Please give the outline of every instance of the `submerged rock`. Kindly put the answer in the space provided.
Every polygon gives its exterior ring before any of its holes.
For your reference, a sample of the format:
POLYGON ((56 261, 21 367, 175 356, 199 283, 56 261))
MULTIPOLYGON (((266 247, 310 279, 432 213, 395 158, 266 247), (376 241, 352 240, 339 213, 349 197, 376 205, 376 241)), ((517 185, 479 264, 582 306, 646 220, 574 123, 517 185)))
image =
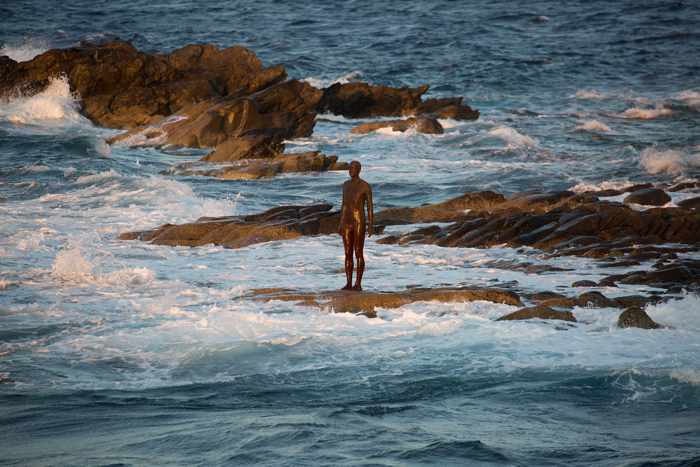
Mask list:
POLYGON ((700 210, 700 197, 694 197, 696 198, 691 198, 680 201, 676 204, 680 207, 690 210, 700 210))
POLYGON ((498 321, 517 320, 541 319, 550 320, 561 320, 571 322, 575 322, 577 321, 574 315, 569 311, 557 311, 547 306, 541 305, 536 305, 538 306, 523 308, 499 318, 498 321))
POLYGON ((618 327, 623 328, 630 328, 632 327, 644 329, 657 329, 661 327, 660 325, 653 321, 643 309, 635 306, 627 309, 621 313, 618 319, 618 327))
POLYGON ((261 301, 283 300, 330 310, 336 312, 343 312, 360 313, 370 317, 376 317, 376 308, 397 308, 410 303, 421 301, 460 302, 482 300, 518 306, 521 302, 517 294, 506 290, 489 288, 417 288, 394 292, 364 292, 344 291, 310 292, 299 292, 284 290, 264 290, 260 292, 256 292, 246 297, 261 301))
POLYGON ((654 206, 662 206, 671 201, 670 196, 660 189, 654 188, 645 188, 647 189, 636 190, 623 199, 625 204, 636 204, 654 206))
POLYGON ((351 129, 351 133, 358 134, 365 134, 385 128, 390 128, 394 131, 404 132, 411 128, 415 128, 417 132, 428 134, 441 134, 445 131, 442 126, 436 119, 428 117, 412 117, 407 119, 372 122, 361 124, 351 129))

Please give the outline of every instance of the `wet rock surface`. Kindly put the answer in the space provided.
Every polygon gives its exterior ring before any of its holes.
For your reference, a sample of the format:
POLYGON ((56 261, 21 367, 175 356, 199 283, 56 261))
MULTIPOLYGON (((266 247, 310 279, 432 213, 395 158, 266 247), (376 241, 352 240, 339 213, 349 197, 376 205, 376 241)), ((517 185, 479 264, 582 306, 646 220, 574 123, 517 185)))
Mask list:
POLYGON ((275 300, 288 301, 338 312, 360 313, 370 317, 376 317, 376 308, 397 308, 410 303, 422 301, 457 302, 463 302, 481 300, 518 306, 522 303, 516 293, 505 290, 492 288, 462 288, 443 288, 407 289, 402 291, 384 292, 365 291, 359 292, 347 291, 303 292, 287 290, 263 289, 245 297, 261 301, 270 301, 275 300))
POLYGON ((328 203, 308 206, 283 206, 252 215, 212 218, 200 218, 196 222, 176 225, 166 224, 152 230, 123 233, 119 238, 123 240, 141 240, 161 245, 180 246, 200 246, 210 244, 219 245, 229 248, 240 248, 254 244, 271 241, 295 239, 303 235, 329 234, 337 231, 338 214, 330 211, 333 207, 328 203))
POLYGON ((389 128, 393 131, 404 132, 413 128, 419 133, 430 134, 440 134, 444 133, 443 127, 435 118, 427 117, 413 117, 405 119, 363 123, 351 129, 351 133, 358 134, 367 134, 385 128, 389 128))
POLYGON ((624 204, 636 204, 652 206, 662 206, 671 201, 671 197, 662 190, 655 188, 648 188, 634 191, 624 198, 624 204))
POLYGON ((539 305, 531 307, 523 308, 499 318, 498 321, 527 320, 532 319, 561 320, 571 322, 575 322, 577 321, 574 315, 569 311, 558 311, 544 305, 539 305))
MULTIPOLYGON (((475 120, 480 114, 463 103, 460 97, 421 100, 429 86, 395 88, 358 82, 333 85, 325 89, 318 89, 303 81, 289 79, 282 64, 265 68, 253 51, 239 46, 221 49, 213 45, 188 45, 169 54, 151 54, 139 51, 127 42, 114 41, 101 44, 85 44, 78 47, 50 50, 27 62, 18 63, 4 56, 0 62, 0 97, 18 94, 31 95, 46 89, 51 79, 66 76, 72 90, 81 100, 81 112, 99 126, 130 130, 107 140, 111 144, 119 143, 138 146, 204 148, 214 149, 203 160, 210 162, 232 162, 247 159, 275 159, 283 154, 285 139, 307 137, 312 134, 318 112, 329 112, 351 118, 395 116, 414 116, 408 119, 387 123, 399 131, 414 128, 420 133, 439 134, 444 130, 436 118, 475 120)), ((285 173, 276 169, 280 161, 270 161, 254 165, 250 172, 285 173)), ((371 122, 365 127, 376 129, 388 122, 371 122)))
POLYGON ((186 106, 207 99, 253 93, 272 84, 286 79, 286 71, 280 66, 265 68, 253 52, 242 47, 218 48, 212 45, 188 45, 169 54, 150 54, 139 51, 127 42, 116 41, 103 44, 90 44, 64 49, 52 49, 27 62, 5 64, 0 80, 0 94, 6 95, 15 92, 31 94, 44 90, 51 78, 63 76, 68 78, 72 91, 80 95, 83 114, 98 125, 113 128, 129 128, 150 123, 178 112, 186 106))
POLYGON ((624 328, 658 329, 662 326, 653 321, 643 309, 639 307, 630 307, 621 313, 618 319, 617 327, 624 328))
POLYGON ((298 173, 321 172, 332 170, 345 170, 349 169, 349 164, 337 162, 337 156, 327 156, 317 151, 298 153, 282 154, 269 158, 245 159, 237 161, 235 163, 218 168, 213 168, 209 165, 203 168, 201 164, 182 164, 171 169, 166 173, 181 175, 193 175, 208 176, 228 180, 253 180, 272 177, 285 173, 298 173))

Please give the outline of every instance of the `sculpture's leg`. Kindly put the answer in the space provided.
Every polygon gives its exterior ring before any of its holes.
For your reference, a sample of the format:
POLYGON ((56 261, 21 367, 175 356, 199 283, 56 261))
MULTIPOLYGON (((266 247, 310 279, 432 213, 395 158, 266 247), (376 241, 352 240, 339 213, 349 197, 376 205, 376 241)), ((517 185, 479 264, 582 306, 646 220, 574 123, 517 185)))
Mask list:
POLYGON ((346 285, 341 290, 352 290, 353 258, 354 229, 345 227, 342 231, 342 237, 344 246, 345 260, 344 267, 345 265, 346 285))
POLYGON ((363 222, 362 224, 356 227, 354 238, 354 251, 357 262, 356 277, 355 284, 352 290, 361 291, 362 289, 361 283, 365 267, 364 254, 363 254, 365 234, 365 227, 363 222))

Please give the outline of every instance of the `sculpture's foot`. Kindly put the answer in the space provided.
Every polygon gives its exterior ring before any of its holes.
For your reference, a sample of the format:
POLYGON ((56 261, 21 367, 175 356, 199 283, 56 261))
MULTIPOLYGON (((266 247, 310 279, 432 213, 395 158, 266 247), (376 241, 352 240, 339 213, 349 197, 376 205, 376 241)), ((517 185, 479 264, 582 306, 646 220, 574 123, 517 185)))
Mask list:
POLYGON ((354 290, 352 286, 349 284, 348 284, 341 289, 342 290, 354 290))
POLYGON ((359 292, 363 290, 362 289, 361 285, 354 285, 356 286, 352 287, 352 290, 355 291, 359 292))

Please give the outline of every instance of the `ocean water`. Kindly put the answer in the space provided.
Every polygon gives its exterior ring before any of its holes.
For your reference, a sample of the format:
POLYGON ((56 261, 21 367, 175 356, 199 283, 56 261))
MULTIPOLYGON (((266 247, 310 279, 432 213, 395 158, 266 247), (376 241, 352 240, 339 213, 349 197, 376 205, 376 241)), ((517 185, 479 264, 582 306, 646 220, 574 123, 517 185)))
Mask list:
MULTIPOLYGON (((700 296, 686 293, 646 310, 665 330, 616 329, 617 309, 575 308, 578 324, 493 321, 515 307, 489 303, 417 303, 379 312, 378 319, 324 312, 286 302, 257 303, 245 298, 250 289, 268 287, 326 290, 343 286, 341 240, 336 236, 309 237, 239 249, 166 247, 117 240, 118 233, 211 216, 249 213, 283 204, 338 203, 345 173, 290 175, 263 181, 225 181, 162 174, 173 164, 202 156, 200 151, 172 152, 104 144, 115 131, 94 126, 83 117, 66 81, 57 78, 43 94, 0 102, 0 427, 0 465, 539 465, 672 466, 700 465, 700 296)), ((320 86, 351 79, 394 85, 431 84, 430 96, 461 95, 482 114, 477 122, 442 121, 447 131, 439 136, 383 131, 363 136, 348 133, 355 122, 331 115, 320 115, 313 137, 288 142, 290 151, 316 149, 364 164, 362 176, 373 185, 377 209, 440 201, 470 190, 517 191, 608 188, 640 182, 668 183, 700 177, 700 5, 690 1, 551 2, 421 1, 393 2, 193 2, 165 0, 138 6, 126 1, 56 2, 15 0, 0 5, 0 53, 25 61, 50 48, 113 37, 125 38, 147 51, 169 51, 189 43, 242 44, 254 50, 266 64, 283 63, 291 76, 320 86)), ((570 282, 624 272, 624 268, 603 269, 588 258, 549 258, 535 250, 449 248, 376 244, 373 236, 366 245, 366 290, 397 290, 412 285, 502 285, 521 292, 556 291, 571 293, 570 282), (495 268, 492 260, 505 260, 558 266, 566 270, 536 274, 495 268)), ((609 297, 653 290, 641 286, 601 289, 609 297)), ((414 227, 387 227, 388 234, 414 227)))

